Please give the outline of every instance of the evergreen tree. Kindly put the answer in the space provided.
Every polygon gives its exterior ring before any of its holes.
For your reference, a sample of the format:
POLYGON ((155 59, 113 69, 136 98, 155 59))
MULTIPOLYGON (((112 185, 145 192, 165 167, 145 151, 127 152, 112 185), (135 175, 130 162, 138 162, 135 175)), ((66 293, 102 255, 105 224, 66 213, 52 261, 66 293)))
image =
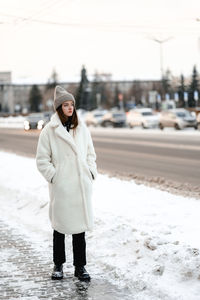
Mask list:
POLYGON ((37 85, 33 85, 30 91, 29 97, 30 109, 31 112, 39 112, 40 110, 40 105, 42 100, 42 96, 39 89, 37 85))
POLYGON ((139 80, 134 80, 132 86, 131 93, 131 97, 133 97, 136 105, 142 105, 142 101, 141 103, 142 97, 142 89, 141 84, 139 80))
POLYGON ((51 76, 48 80, 47 85, 47 90, 50 89, 56 88, 55 87, 58 83, 58 75, 55 69, 53 69, 51 76))
POLYGON ((118 107, 119 109, 119 97, 120 91, 118 87, 118 84, 116 84, 114 94, 114 101, 113 105, 114 107, 118 107))
POLYGON ((181 73, 180 81, 180 85, 178 87, 179 105, 179 107, 185 107, 184 94, 186 90, 184 75, 182 74, 181 73))
POLYGON ((104 108, 110 108, 110 106, 108 102, 107 91, 107 87, 106 85, 107 83, 103 81, 100 83, 101 102, 102 104, 103 109, 104 108))
POLYGON ((91 109, 96 109, 98 104, 97 101, 97 94, 100 94, 99 83, 98 79, 98 75, 96 72, 94 75, 94 79, 92 83, 91 101, 91 109))
POLYGON ((193 68, 192 79, 189 87, 188 94, 188 106, 191 107, 195 107, 196 103, 195 104, 194 93, 196 91, 200 92, 199 91, 198 75, 197 70, 195 65, 193 68))
POLYGON ((79 86, 77 90, 76 97, 76 107, 79 108, 87 110, 88 109, 91 107, 90 100, 89 79, 88 81, 86 69, 83 65, 81 72, 81 80, 79 86))

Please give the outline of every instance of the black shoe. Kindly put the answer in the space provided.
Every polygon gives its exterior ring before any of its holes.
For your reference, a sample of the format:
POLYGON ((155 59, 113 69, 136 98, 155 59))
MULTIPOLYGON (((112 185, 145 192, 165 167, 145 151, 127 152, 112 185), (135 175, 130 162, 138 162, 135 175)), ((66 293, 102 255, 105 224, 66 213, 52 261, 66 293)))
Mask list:
POLYGON ((77 278, 81 281, 90 281, 90 279, 91 279, 89 274, 84 267, 85 266, 77 267, 76 265, 75 269, 74 276, 79 277, 77 278))
POLYGON ((54 264, 53 272, 52 273, 52 277, 50 277, 54 280, 59 280, 63 278, 63 267, 62 263, 61 265, 56 265, 54 264))

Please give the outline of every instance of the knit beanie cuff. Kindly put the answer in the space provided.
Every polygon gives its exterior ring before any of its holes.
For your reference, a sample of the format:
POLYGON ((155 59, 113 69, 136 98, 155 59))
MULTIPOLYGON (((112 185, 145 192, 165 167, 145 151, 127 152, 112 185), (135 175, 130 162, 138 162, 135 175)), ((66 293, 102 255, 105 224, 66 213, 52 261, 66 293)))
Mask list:
POLYGON ((54 105, 55 111, 63 102, 68 101, 73 101, 75 106, 75 99, 73 95, 68 92, 63 88, 59 86, 56 86, 54 93, 54 105))

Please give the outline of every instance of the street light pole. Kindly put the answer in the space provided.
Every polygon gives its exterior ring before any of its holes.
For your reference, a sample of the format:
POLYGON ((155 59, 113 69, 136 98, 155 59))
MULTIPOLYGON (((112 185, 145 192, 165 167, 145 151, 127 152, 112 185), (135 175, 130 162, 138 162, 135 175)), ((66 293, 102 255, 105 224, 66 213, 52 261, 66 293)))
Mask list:
POLYGON ((152 40, 158 43, 159 43, 160 47, 160 63, 161 79, 162 79, 164 75, 164 71, 163 60, 163 44, 172 39, 174 37, 169 37, 165 39, 149 38, 152 40))

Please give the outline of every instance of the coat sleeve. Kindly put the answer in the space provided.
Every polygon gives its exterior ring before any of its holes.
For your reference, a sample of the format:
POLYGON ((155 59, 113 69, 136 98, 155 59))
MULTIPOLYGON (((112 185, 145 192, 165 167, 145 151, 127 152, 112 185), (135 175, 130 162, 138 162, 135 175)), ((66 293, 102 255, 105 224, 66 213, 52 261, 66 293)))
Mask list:
POLYGON ((43 176, 49 183, 53 181, 52 180, 56 172, 55 168, 51 161, 51 149, 47 132, 45 127, 41 132, 39 137, 36 154, 36 164, 38 169, 43 176))
POLYGON ((93 178, 94 179, 96 179, 97 175, 96 157, 95 149, 94 148, 92 138, 89 130, 87 128, 88 136, 88 141, 87 158, 87 163, 88 165, 93 178))

